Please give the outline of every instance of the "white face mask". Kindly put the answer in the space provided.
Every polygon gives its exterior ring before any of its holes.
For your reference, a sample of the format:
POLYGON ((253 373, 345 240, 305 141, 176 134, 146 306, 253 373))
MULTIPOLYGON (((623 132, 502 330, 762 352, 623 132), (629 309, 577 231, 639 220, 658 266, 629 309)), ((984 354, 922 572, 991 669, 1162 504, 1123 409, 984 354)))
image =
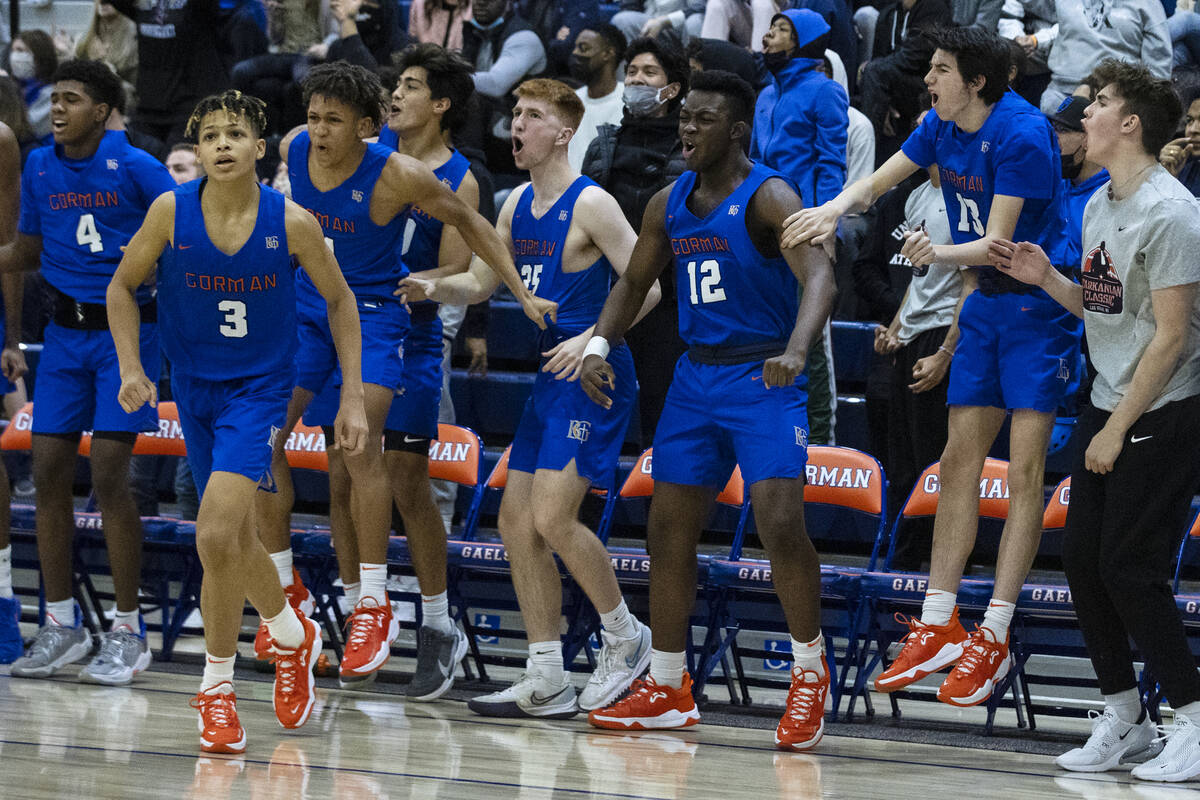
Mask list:
POLYGON ((34 73, 34 62, 32 53, 25 51, 12 51, 9 57, 10 67, 10 71, 14 78, 24 80, 33 77, 34 73))

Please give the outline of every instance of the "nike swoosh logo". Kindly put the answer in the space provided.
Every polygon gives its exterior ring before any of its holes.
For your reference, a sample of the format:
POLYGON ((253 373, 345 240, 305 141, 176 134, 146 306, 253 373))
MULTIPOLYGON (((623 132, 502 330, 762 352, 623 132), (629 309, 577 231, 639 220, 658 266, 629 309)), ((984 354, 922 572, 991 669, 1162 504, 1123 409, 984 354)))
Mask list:
POLYGON ((403 439, 404 443, 414 443, 422 441, 422 437, 413 437, 405 435, 403 439))
POLYGON ((639 649, 625 659, 626 666, 631 669, 635 668, 643 648, 641 645, 639 649))
POLYGON ((1130 440, 1131 443, 1137 443, 1153 438, 1152 434, 1145 436, 1140 437, 1136 436, 1132 436, 1130 440))
POLYGON ((555 699, 559 695, 557 694, 545 697, 539 696, 536 691, 530 694, 530 702, 535 705, 544 705, 555 699))
POLYGON ((1123 232, 1129 226, 1121 226, 1119 227, 1118 228, 1118 232, 1123 232))
POLYGON ((1130 728, 1123 734, 1118 737, 1119 740, 1124 740, 1133 730, 1133 728, 1130 728))
POLYGON ((183 250, 189 249, 193 246, 191 245, 182 245, 182 244, 178 246, 178 249, 183 250))

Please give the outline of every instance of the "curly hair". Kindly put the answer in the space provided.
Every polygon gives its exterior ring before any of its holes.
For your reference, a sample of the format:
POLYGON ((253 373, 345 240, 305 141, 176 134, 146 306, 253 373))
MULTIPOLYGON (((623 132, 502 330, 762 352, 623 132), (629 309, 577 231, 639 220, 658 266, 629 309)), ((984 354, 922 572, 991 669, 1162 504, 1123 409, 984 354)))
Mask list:
POLYGON ((107 104, 111 110, 118 110, 124 106, 124 90, 121 80, 105 62, 85 59, 76 59, 62 62, 54 72, 51 78, 51 84, 66 81, 74 81, 83 85, 85 93, 97 103, 107 104))
POLYGON ((394 63, 400 73, 411 67, 420 67, 426 70, 426 79, 432 100, 450 99, 450 107, 443 115, 440 123, 442 130, 457 131, 468 118, 470 98, 474 91, 473 66, 458 54, 433 43, 415 43, 394 56, 394 63))
POLYGON ((256 136, 260 138, 267 125, 265 112, 266 106, 264 101, 254 96, 230 89, 219 94, 207 96, 197 104, 189 118, 185 130, 185 135, 190 141, 196 139, 202 120, 207 114, 217 111, 223 111, 232 116, 240 117, 250 126, 256 136))
POLYGON ((1184 107, 1169 80, 1155 78, 1146 67, 1106 57, 1092 72, 1089 79, 1099 90, 1110 85, 1114 86, 1125 113, 1138 116, 1140 122, 1143 147, 1147 153, 1156 155, 1175 136, 1184 107))
POLYGON ((303 103, 307 108, 313 96, 320 96, 341 102, 353 109, 363 118, 370 120, 374 128, 378 129, 384 116, 383 99, 387 94, 378 75, 360 66, 341 61, 315 66, 302 83, 303 103))

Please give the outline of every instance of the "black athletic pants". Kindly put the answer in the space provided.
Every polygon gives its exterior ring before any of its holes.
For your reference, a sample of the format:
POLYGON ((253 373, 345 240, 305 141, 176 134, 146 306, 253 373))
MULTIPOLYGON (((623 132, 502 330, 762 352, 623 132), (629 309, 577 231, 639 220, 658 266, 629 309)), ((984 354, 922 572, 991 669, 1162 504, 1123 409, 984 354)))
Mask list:
POLYGON ((1123 449, 1109 475, 1099 475, 1084 468, 1084 454, 1093 436, 1102 428, 1110 415, 1089 405, 1080 416, 1078 457, 1073 469, 1063 559, 1076 613, 1103 695, 1113 694, 1136 687, 1130 638, 1175 708, 1200 699, 1200 678, 1172 592, 1172 560, 1189 518, 1190 502, 1200 480, 1200 396, 1194 396, 1143 414, 1126 434, 1123 449))

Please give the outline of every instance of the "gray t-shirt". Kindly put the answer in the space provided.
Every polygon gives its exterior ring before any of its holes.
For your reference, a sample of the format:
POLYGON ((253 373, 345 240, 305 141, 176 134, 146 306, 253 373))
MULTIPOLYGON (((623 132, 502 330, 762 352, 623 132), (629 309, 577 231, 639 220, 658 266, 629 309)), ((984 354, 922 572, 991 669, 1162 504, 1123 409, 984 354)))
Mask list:
MULTIPOLYGON (((934 264, 923 274, 912 278, 908 292, 899 312, 900 322, 896 337, 903 344, 907 344, 922 332, 951 325, 962 286, 961 268, 947 265, 934 264)), ((953 244, 942 190, 926 181, 911 192, 905 203, 905 217, 908 228, 914 228, 924 221, 928 235, 934 244, 953 244)))
MULTIPOLYGON (((1162 167, 1156 165, 1133 195, 1117 202, 1109 197, 1111 181, 1096 191, 1086 206, 1083 221, 1083 290, 1085 331, 1096 373, 1091 398, 1097 408, 1111 412, 1128 390, 1135 371, 1156 330, 1150 291, 1200 282, 1200 202, 1162 167)), ((1200 393, 1200 303, 1198 299, 1178 366, 1147 411, 1200 393)))

